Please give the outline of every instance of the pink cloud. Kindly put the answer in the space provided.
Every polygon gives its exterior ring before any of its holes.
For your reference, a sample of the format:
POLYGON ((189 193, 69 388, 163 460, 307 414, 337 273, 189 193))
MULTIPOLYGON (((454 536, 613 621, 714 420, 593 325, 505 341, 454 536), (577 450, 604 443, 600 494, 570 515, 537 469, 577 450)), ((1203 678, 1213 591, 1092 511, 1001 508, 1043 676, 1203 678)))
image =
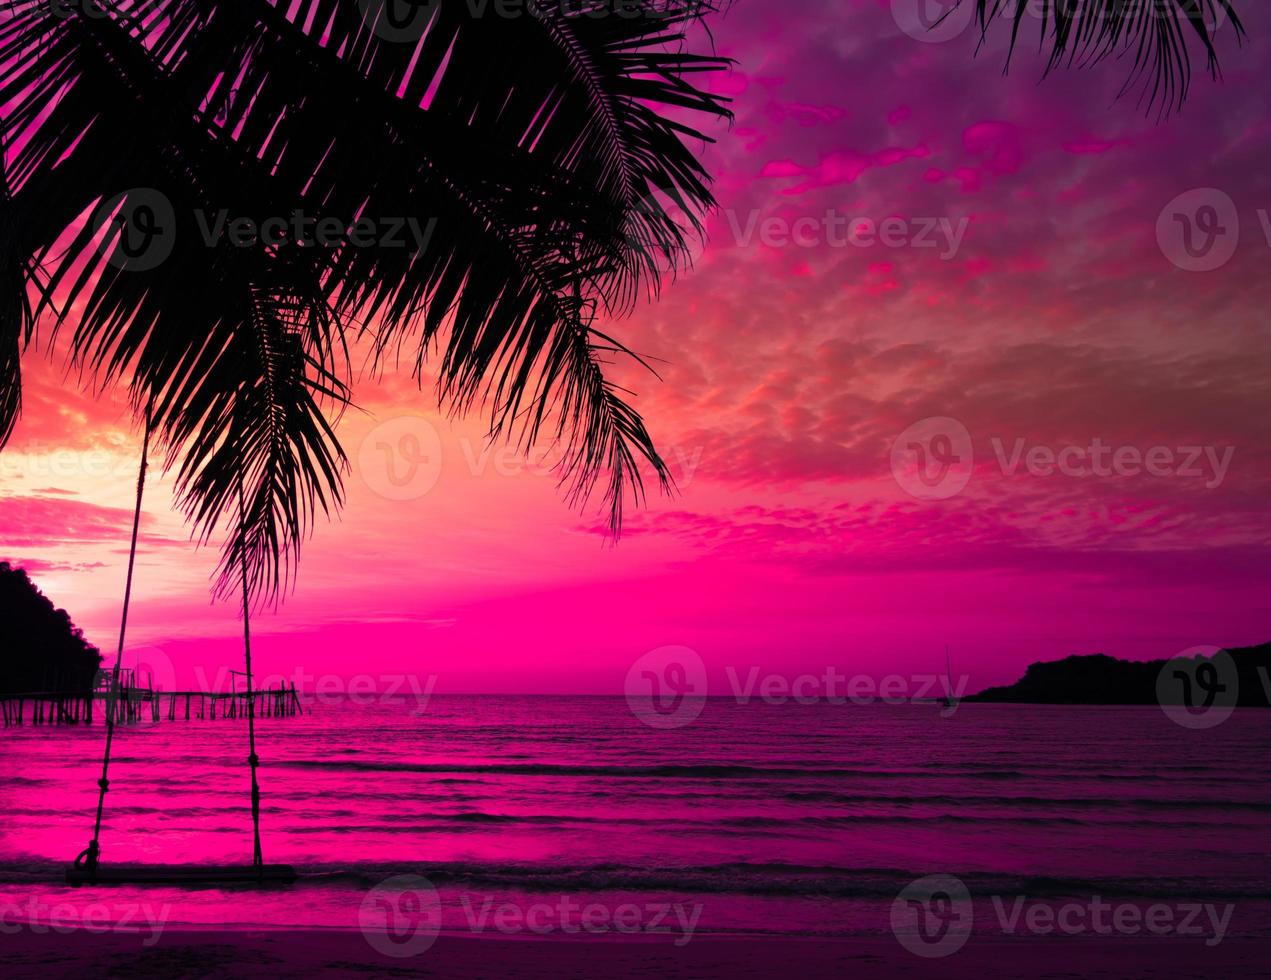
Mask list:
POLYGON ((842 151, 831 153, 814 166, 806 167, 789 160, 771 161, 760 172, 761 177, 778 178, 807 177, 806 181, 785 189, 781 193, 788 195, 801 195, 813 190, 856 182, 865 173, 873 169, 891 167, 909 159, 923 159, 930 156, 931 150, 923 144, 912 147, 890 147, 868 154, 842 151))

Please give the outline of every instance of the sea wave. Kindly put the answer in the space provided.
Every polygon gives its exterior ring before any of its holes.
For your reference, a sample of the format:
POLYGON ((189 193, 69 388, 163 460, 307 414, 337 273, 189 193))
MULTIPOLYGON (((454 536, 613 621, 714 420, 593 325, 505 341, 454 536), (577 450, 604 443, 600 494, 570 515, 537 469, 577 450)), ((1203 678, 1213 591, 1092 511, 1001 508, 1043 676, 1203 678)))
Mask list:
MULTIPOLYGON (((653 892, 699 894, 728 894, 838 898, 894 896, 920 874, 914 869, 848 867, 783 863, 737 862, 657 868, 619 864, 566 864, 425 862, 357 864, 319 863, 298 867, 298 887, 339 887, 366 890, 397 874, 423 875, 440 890, 494 888, 508 891, 570 893, 613 892, 653 892)), ((946 868, 966 885, 972 896, 1021 895, 1036 899, 1086 898, 1093 896, 1121 898, 1207 900, 1271 900, 1271 883, 1259 880, 1237 881, 1190 877, 1171 878, 1023 876, 946 868)), ((66 865, 24 862, 0 862, 0 884, 61 883, 66 865)))
POLYGON ((276 767, 396 773, 453 773, 538 776, 599 776, 623 778, 748 779, 811 779, 859 776, 890 777, 934 777, 944 779, 955 777, 1001 780, 1025 777, 1027 773, 1011 770, 924 770, 920 769, 884 770, 861 768, 830 768, 755 766, 724 764, 632 765, 615 764, 499 763, 466 764, 456 763, 377 762, 341 759, 299 759, 275 763, 276 767))

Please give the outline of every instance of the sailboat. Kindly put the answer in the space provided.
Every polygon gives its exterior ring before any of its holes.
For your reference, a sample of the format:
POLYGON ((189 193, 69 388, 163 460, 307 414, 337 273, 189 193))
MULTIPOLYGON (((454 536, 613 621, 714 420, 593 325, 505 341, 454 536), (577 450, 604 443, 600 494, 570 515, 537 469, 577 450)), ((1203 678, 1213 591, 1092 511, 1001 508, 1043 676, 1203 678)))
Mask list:
POLYGON ((953 695, 954 690, 951 677, 949 645, 948 647, 947 643, 945 648, 946 658, 945 694, 936 701, 944 708, 955 708, 957 703, 953 695))

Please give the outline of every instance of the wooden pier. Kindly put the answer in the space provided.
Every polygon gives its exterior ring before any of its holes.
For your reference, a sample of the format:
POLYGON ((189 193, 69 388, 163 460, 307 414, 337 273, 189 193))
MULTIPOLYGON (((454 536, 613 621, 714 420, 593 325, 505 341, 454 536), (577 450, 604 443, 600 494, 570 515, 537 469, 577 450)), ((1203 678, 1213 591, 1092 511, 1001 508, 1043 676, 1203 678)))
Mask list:
MULTIPOLYGON (((4 728, 22 726, 28 714, 32 725, 93 724, 97 704, 101 702, 101 718, 113 709, 115 724, 185 720, 217 720, 231 720, 248 717, 248 696, 245 692, 213 693, 190 691, 165 692, 122 684, 116 694, 99 688, 87 693, 37 692, 0 695, 4 728)), ((289 686, 280 683, 278 687, 252 691, 251 699, 255 718, 293 717, 305 713, 294 684, 289 686)))

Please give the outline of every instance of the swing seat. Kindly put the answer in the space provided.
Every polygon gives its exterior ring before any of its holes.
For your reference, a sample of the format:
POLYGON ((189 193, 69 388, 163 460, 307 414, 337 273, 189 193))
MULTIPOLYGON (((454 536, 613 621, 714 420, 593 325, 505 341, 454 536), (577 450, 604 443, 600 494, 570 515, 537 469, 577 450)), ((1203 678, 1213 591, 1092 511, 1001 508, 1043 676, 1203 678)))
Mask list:
POLYGON ((293 866, 284 864, 246 865, 128 865, 88 867, 84 864, 72 864, 66 870, 66 880, 71 886, 133 884, 141 885, 220 884, 248 885, 255 884, 290 884, 296 880, 297 874, 293 866))

